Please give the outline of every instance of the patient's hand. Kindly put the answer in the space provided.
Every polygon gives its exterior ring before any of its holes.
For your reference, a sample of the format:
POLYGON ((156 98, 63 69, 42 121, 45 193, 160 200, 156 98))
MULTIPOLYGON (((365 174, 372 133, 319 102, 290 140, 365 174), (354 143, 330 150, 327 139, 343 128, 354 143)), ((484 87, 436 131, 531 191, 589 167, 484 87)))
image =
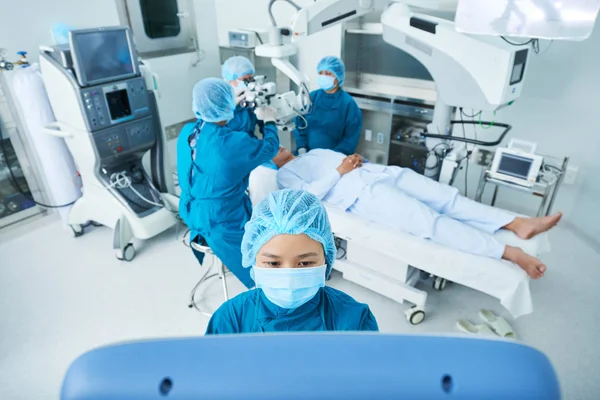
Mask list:
POLYGON ((337 169, 341 176, 342 176, 356 169, 361 167, 363 162, 363 158, 357 154, 353 154, 345 158, 337 169))

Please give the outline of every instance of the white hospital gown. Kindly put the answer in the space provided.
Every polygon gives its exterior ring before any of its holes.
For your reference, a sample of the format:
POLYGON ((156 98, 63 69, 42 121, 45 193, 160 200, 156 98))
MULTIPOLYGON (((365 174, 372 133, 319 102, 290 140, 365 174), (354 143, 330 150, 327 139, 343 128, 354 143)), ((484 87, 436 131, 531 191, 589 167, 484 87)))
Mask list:
POLYGON ((499 209, 490 207, 461 196, 456 188, 436 182, 409 169, 366 163, 360 168, 342 176, 335 170, 341 163, 345 155, 330 150, 316 149, 286 164, 277 172, 277 180, 279 187, 306 190, 316 195, 320 199, 341 209, 376 223, 403 231, 461 251, 497 259, 503 257, 504 245, 500 243, 491 235, 514 219, 514 215, 499 209))

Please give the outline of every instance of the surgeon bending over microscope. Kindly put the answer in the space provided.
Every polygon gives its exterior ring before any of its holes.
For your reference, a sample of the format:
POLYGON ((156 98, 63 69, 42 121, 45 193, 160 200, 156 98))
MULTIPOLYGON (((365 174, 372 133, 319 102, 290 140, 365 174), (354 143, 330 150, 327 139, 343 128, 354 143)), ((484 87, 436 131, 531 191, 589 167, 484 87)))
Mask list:
MULTIPOLYGON (((246 191, 250 172, 276 155, 279 143, 275 122, 275 110, 269 107, 256 108, 256 117, 264 121, 264 140, 259 140, 250 136, 244 131, 234 131, 226 125, 234 118, 235 102, 234 90, 229 83, 215 78, 206 78, 197 83, 193 90, 193 110, 198 119, 197 123, 186 125, 180 134, 177 145, 177 166, 181 191, 179 210, 181 217, 191 231, 190 241, 208 244, 216 255, 247 288, 254 287, 254 282, 248 270, 242 267, 240 248, 246 222, 250 219, 252 206, 246 191)), ((203 254, 192 249, 199 262, 203 263, 203 254)))
POLYGON ((368 163, 359 154, 349 156, 329 150, 315 149, 297 158, 283 147, 272 161, 280 168, 277 174, 277 181, 280 188, 302 189, 313 193, 320 199, 343 210, 379 224, 403 231, 461 251, 491 258, 509 260, 521 267, 533 280, 544 276, 547 267, 540 260, 527 254, 519 248, 501 244, 492 235, 500 229, 508 229, 524 240, 553 228, 562 217, 562 213, 540 218, 521 218, 502 210, 478 203, 460 195, 456 188, 436 182, 409 169, 368 163))

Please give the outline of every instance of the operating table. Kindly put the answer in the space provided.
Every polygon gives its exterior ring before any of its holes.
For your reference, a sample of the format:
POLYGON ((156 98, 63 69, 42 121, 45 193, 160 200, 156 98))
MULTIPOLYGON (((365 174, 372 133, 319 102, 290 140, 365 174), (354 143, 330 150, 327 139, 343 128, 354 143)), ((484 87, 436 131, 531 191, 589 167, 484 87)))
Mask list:
MULTIPOLYGON (((406 317, 413 324, 419 324, 424 318, 427 293, 415 287, 423 271, 438 278, 464 285, 485 293, 499 299, 501 303, 515 318, 531 313, 533 309, 528 276, 524 271, 511 262, 483 257, 458 251, 415 236, 382 226, 338 209, 325 203, 334 235, 341 240, 346 255, 334 263, 333 268, 343 273, 344 278, 378 293, 400 303, 407 301, 415 305, 406 311, 406 317)), ((277 190, 276 171, 263 167, 259 167, 251 173, 249 191, 251 199, 254 205, 272 191, 277 190)), ((529 240, 521 240, 509 231, 500 231, 494 236, 502 243, 520 247, 526 252, 534 256, 550 251, 550 244, 546 233, 529 240)))

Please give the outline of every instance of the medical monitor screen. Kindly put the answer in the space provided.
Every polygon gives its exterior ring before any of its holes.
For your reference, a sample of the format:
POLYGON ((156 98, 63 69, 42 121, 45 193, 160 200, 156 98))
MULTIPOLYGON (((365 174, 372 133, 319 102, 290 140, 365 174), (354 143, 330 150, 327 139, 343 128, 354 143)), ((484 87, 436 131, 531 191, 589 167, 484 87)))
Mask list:
POLYGON ((131 53, 126 29, 119 29, 117 30, 97 30, 85 32, 72 31, 71 42, 72 51, 76 58, 77 71, 79 83, 85 86, 118 79, 135 75, 137 73, 131 53))
POLYGON ((126 89, 122 89, 106 93, 106 98, 108 107, 110 114, 111 120, 115 121, 132 115, 128 94, 126 89))
POLYGON ((530 169, 533 162, 532 159, 526 158, 511 154, 503 153, 500 162, 498 166, 497 172, 506 175, 523 179, 527 180, 529 173, 530 169))
POLYGON ((528 55, 527 49, 516 51, 514 58, 514 62, 512 71, 510 79, 510 85, 512 85, 521 82, 523 78, 526 63, 528 55))

